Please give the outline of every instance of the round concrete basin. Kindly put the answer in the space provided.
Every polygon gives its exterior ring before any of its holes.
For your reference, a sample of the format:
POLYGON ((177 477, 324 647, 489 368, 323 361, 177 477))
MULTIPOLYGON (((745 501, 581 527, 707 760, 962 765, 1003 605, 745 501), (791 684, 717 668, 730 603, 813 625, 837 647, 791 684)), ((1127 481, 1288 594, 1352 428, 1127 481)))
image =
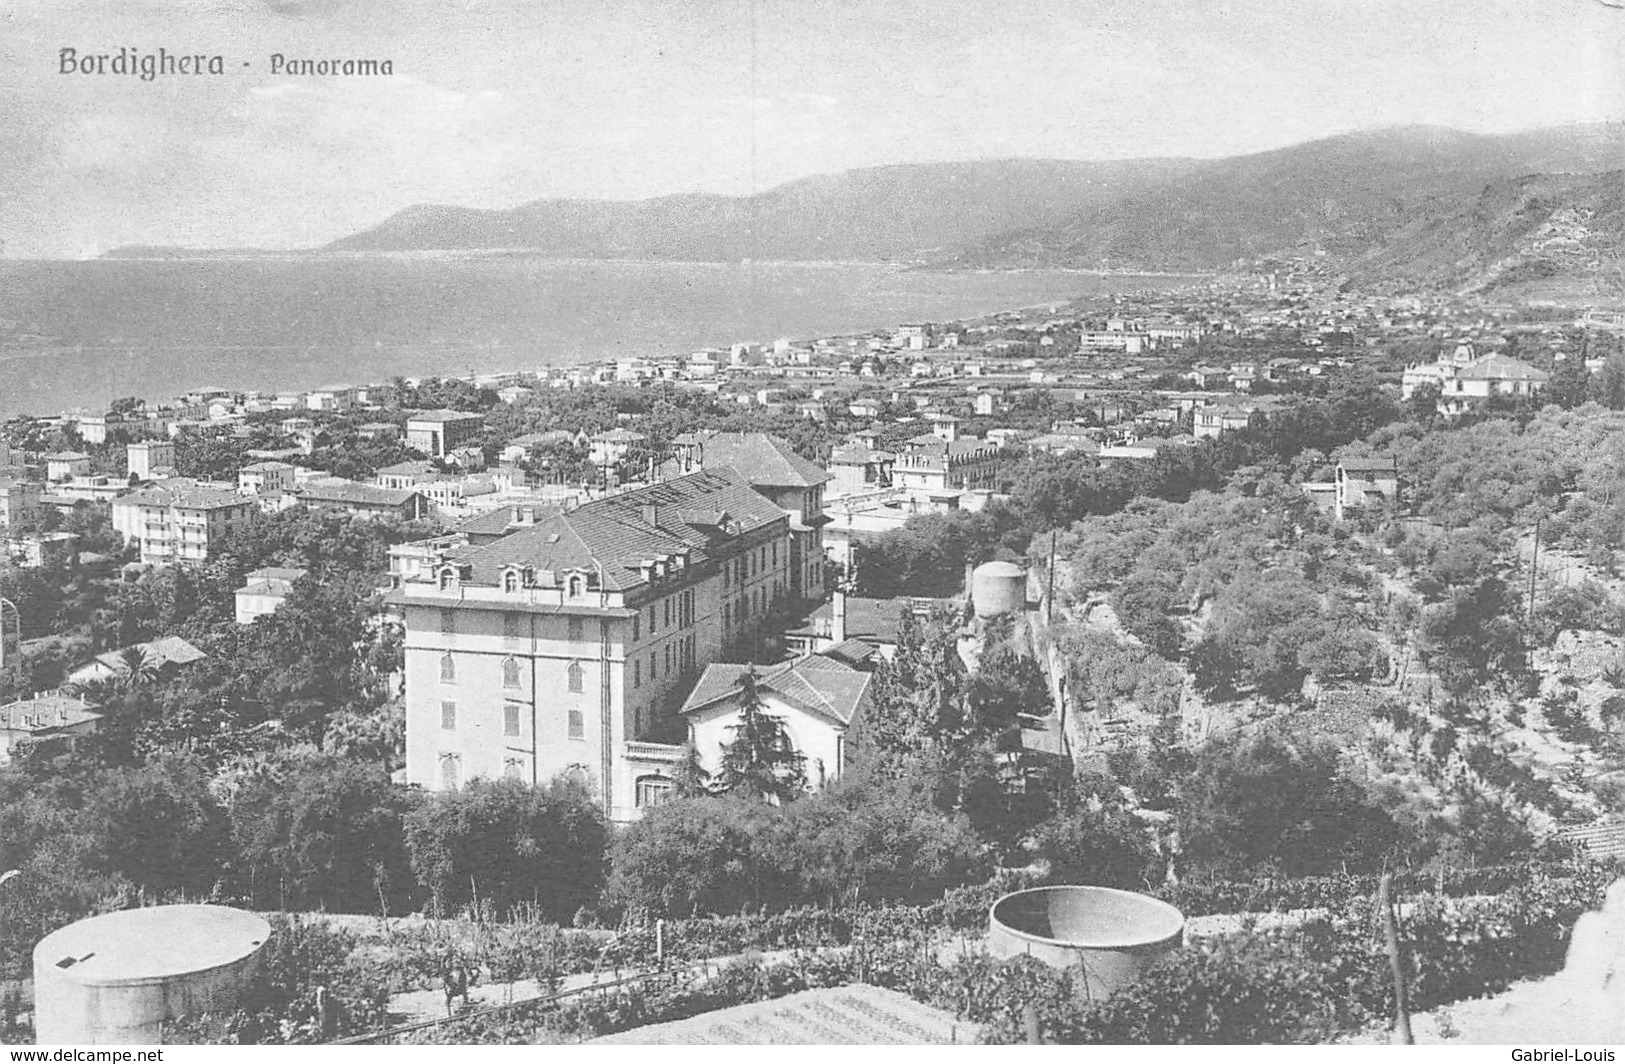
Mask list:
POLYGON ((1184 916, 1177 908, 1143 894, 1095 886, 1052 886, 1014 892, 999 899, 991 908, 989 920, 989 950, 996 958, 1030 955, 1056 967, 1080 970, 1089 996, 1100 1000, 1138 979, 1145 969, 1183 944, 1184 916))

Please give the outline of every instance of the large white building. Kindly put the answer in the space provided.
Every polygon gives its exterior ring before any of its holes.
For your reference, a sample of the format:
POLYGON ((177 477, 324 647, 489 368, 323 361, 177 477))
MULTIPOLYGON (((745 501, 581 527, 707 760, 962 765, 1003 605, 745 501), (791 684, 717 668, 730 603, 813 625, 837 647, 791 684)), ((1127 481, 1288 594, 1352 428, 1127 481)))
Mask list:
POLYGON ((1441 355, 1436 362, 1408 366, 1402 377, 1402 399, 1409 400, 1418 388, 1430 384, 1439 387, 1438 410, 1442 416, 1453 417, 1464 412, 1473 402, 1495 396, 1534 396, 1544 389, 1550 378, 1549 374, 1510 357, 1498 354, 1478 356, 1470 344, 1459 344, 1450 356, 1441 355))
POLYGON ((171 482, 176 487, 156 487, 115 499, 112 503, 112 525, 128 542, 139 544, 141 562, 148 564, 200 563, 207 560, 211 549, 217 549, 231 531, 246 524, 257 507, 254 501, 229 490, 171 482))
POLYGON ((587 778, 612 821, 625 822, 671 784, 687 730, 678 710, 704 667, 729 655, 737 661, 763 634, 764 620, 791 589, 790 516, 730 468, 708 470, 595 501, 522 527, 489 544, 452 549, 402 579, 390 602, 405 617, 406 780, 429 789, 454 789, 473 777, 511 777, 534 783, 572 772, 587 778))

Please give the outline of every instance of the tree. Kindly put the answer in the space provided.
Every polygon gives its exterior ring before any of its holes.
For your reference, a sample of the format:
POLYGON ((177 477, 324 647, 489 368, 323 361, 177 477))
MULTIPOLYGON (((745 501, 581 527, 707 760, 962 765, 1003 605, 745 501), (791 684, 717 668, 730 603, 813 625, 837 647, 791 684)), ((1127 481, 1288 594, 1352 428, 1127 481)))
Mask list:
POLYGON ((268 770, 253 774, 239 789, 231 802, 230 817, 240 879, 247 895, 283 909, 297 906, 339 912, 376 911, 406 900, 412 884, 402 826, 403 799, 377 765, 324 754, 311 754, 285 759, 268 770))
POLYGON ((1255 736, 1211 743, 1198 754, 1193 771, 1182 784, 1178 823, 1184 855, 1199 868, 1217 874, 1256 874, 1267 870, 1290 876, 1325 874, 1345 867, 1357 873, 1377 868, 1399 840, 1397 825, 1371 801, 1362 788, 1340 774, 1338 749, 1330 745, 1296 741, 1270 731, 1255 736))
POLYGON ((1571 351, 1567 356, 1556 362, 1544 393, 1547 400, 1566 409, 1572 409, 1588 401, 1591 384, 1591 375, 1586 368, 1583 357, 1571 351))
POLYGON ((1438 403, 1441 393, 1440 384, 1428 380, 1417 385, 1406 403, 1406 412, 1410 419, 1424 425, 1431 424, 1438 415, 1438 403))
POLYGON ((442 914, 477 901, 502 914, 523 901, 535 904, 547 920, 567 924, 581 907, 591 904, 602 884, 608 833, 601 812, 581 780, 563 777, 536 789, 514 780, 475 779, 460 790, 427 795, 403 818, 411 866, 420 883, 429 891, 433 910, 442 914))
POLYGON ((721 761, 714 784, 716 791, 753 796, 770 803, 777 804, 793 800, 805 790, 804 755, 796 751, 784 727, 782 719, 766 712, 753 666, 740 676, 740 721, 730 728, 734 738, 723 747, 721 761))

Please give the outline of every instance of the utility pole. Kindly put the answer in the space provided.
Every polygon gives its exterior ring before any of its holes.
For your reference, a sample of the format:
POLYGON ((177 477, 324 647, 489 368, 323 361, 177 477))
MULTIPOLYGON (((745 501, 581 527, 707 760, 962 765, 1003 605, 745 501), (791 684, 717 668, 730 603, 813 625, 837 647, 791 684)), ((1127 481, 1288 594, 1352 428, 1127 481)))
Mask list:
POLYGON ((1537 517, 1534 528, 1533 547, 1528 599, 1528 618, 1532 623, 1535 606, 1536 588, 1536 581, 1538 570, 1540 532, 1542 517, 1537 517))
POLYGON ((1058 536, 1058 530, 1052 530, 1052 538, 1048 564, 1046 602, 1046 627, 1053 622, 1053 600, 1055 573, 1056 548, 1058 536))

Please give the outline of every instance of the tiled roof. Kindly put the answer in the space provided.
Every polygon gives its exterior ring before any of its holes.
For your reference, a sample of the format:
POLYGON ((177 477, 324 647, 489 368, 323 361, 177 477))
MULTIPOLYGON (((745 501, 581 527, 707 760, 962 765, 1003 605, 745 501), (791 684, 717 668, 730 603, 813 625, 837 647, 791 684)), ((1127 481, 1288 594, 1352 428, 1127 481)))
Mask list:
POLYGON ((224 489, 198 486, 174 487, 159 486, 140 491, 116 500, 116 504, 199 510, 210 510, 252 505, 251 501, 233 491, 224 489))
POLYGON ((1476 359, 1460 367, 1454 376, 1465 379, 1546 381, 1550 379, 1550 374, 1505 355, 1491 354, 1476 359))
POLYGON ((404 475, 421 476, 437 473, 437 469, 432 462, 424 460, 408 460, 390 466, 378 469, 375 475, 383 475, 398 476, 404 475))
POLYGON ((1385 472, 1395 472, 1397 465, 1395 458, 1368 458, 1347 458, 1339 461, 1338 465, 1347 471, 1364 472, 1368 471, 1385 472))
MULTIPOLYGON (((757 674, 757 686, 803 708, 832 717, 844 724, 850 723, 867 691, 871 676, 833 660, 815 655, 764 669, 757 674)), ((751 666, 736 664, 713 664, 707 668, 684 705, 682 712, 689 713, 731 697, 739 690, 742 677, 751 666)))
POLYGON ((695 434, 694 442, 698 442, 702 449, 702 463, 705 468, 732 467, 753 485, 761 487, 814 487, 833 479, 830 473, 800 455, 782 438, 763 433, 711 432, 695 434))
POLYGON ((11 731, 25 731, 38 732, 77 725, 101 719, 103 714, 94 711, 79 698, 53 693, 14 702, 0 707, 0 729, 11 731))
POLYGON ((307 570, 303 568, 266 567, 249 572, 245 579, 249 581, 277 581, 289 583, 295 582, 306 575, 307 570))
POLYGON ((471 420, 484 420, 480 414, 443 409, 430 411, 417 411, 408 415, 408 422, 421 422, 438 423, 455 422, 471 420))
POLYGON ((396 507, 403 506, 411 497, 420 493, 413 489, 389 489, 336 477, 314 479, 296 491, 299 497, 307 503, 353 504, 396 507))
POLYGON ((453 531, 479 535, 502 535, 517 528, 529 528, 563 512, 561 507, 543 504, 521 503, 501 506, 479 515, 467 519, 454 526, 453 531), (527 508, 534 513, 529 523, 525 523, 523 513, 527 508))
MULTIPOLYGON (((167 636, 150 642, 135 645, 134 649, 142 650, 147 665, 155 668, 166 665, 185 665, 208 657, 204 652, 178 636, 167 636)), ((115 671, 123 668, 123 651, 130 648, 123 648, 96 655, 95 661, 115 671)))
POLYGON ((786 519, 785 512, 760 495, 731 468, 704 471, 591 502, 567 513, 561 513, 490 544, 460 551, 457 560, 473 565, 472 583, 497 585, 504 566, 518 564, 555 572, 572 569, 601 570, 604 591, 628 590, 644 583, 639 564, 660 555, 689 551, 691 565, 710 559, 712 550, 737 536, 786 519), (726 530, 709 523, 719 515, 727 515, 726 530))

